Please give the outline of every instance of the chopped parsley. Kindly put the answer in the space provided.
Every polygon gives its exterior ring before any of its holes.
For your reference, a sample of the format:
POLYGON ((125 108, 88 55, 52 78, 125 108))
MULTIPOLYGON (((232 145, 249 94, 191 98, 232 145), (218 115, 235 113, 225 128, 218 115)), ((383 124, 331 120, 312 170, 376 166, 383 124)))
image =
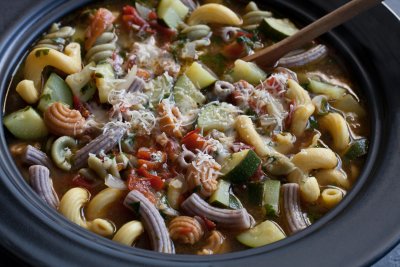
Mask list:
POLYGON ((35 55, 37 57, 39 57, 43 55, 43 56, 47 56, 49 54, 50 50, 51 49, 38 49, 40 50, 36 50, 35 55))

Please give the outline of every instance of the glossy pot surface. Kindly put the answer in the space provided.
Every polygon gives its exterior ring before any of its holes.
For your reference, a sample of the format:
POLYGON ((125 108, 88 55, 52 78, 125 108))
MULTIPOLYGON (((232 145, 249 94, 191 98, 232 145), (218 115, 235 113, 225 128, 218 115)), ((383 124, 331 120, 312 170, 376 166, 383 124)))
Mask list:
MULTIPOLYGON (((398 178, 400 171, 400 107, 398 103, 400 99, 398 68, 400 64, 400 21, 382 4, 321 38, 343 55, 362 91, 362 95, 367 99, 371 120, 371 144, 367 162, 358 182, 339 206, 310 227, 300 233, 268 246, 235 253, 212 256, 170 255, 122 246, 80 228, 43 204, 20 175, 8 151, 3 126, 0 130, 0 235, 0 245, 25 262, 37 266, 172 266, 265 266, 359 266, 372 264, 400 240, 400 214, 397 210, 397 205, 400 201, 400 182, 398 178)), ((29 7, 14 25, 3 35, 0 44, 0 92, 3 104, 12 75, 31 43, 55 21, 90 1, 86 0, 57 1, 41 0, 29 7)), ((301 23, 306 24, 345 2, 333 0, 326 1, 312 0, 303 1, 293 0, 270 0, 264 2, 270 7, 301 23)))

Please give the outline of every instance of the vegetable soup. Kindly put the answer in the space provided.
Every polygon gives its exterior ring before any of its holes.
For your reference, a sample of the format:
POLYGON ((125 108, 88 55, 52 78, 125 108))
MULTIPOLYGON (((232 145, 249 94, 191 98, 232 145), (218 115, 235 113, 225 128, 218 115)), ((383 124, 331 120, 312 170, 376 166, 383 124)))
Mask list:
POLYGON ((22 174, 44 203, 81 227, 122 244, 167 253, 208 255, 231 252, 267 245, 305 229, 338 204, 357 180, 368 151, 368 114, 358 95, 357 86, 340 58, 331 47, 316 41, 285 56, 272 69, 239 59, 298 32, 298 25, 253 2, 174 0, 155 1, 105 2, 83 8, 58 23, 54 23, 32 46, 21 66, 8 95, 3 123, 8 132, 9 148, 22 174))

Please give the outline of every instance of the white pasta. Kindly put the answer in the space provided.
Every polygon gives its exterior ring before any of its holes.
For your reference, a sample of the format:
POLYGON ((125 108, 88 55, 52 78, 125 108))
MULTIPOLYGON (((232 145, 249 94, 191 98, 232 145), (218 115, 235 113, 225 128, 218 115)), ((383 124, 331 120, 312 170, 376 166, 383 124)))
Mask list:
POLYGON ((97 194, 89 203, 87 207, 86 214, 87 219, 91 220, 97 218, 101 217, 105 217, 111 206, 119 200, 124 196, 124 191, 122 190, 111 188, 106 188, 97 194))
POLYGON ((315 108, 307 91, 302 88, 297 82, 291 79, 288 79, 288 90, 286 96, 295 103, 296 109, 294 110, 291 124, 290 129, 293 134, 297 136, 301 136, 304 132, 310 117, 314 112, 315 108))
POLYGON ((292 161, 297 167, 305 173, 309 173, 311 170, 322 169, 330 169, 334 168, 338 164, 338 160, 335 153, 331 150, 326 148, 307 148, 309 149, 304 149, 300 151, 300 152, 293 156, 292 161))
POLYGON ((125 224, 117 231, 112 240, 125 245, 131 246, 135 241, 144 231, 144 229, 142 223, 138 221, 130 221, 125 224))
POLYGON ((315 177, 310 177, 308 178, 307 178, 300 183, 300 191, 302 199, 310 203, 317 201, 320 195, 320 190, 318 182, 315 177))
POLYGON ((328 208, 332 208, 338 204, 343 198, 344 196, 343 192, 339 189, 333 188, 327 188, 321 193, 322 204, 328 208))
POLYGON ((333 139, 333 146, 334 150, 340 152, 346 149, 350 142, 350 135, 348 127, 346 122, 344 118, 340 114, 334 113, 330 113, 319 119, 319 126, 321 130, 329 132, 333 139))
POLYGON ((106 220, 102 219, 96 219, 93 221, 86 221, 82 216, 82 209, 90 199, 90 193, 85 189, 76 187, 78 188, 73 188, 66 192, 62 199, 61 198, 59 209, 60 213, 73 222, 84 228, 103 236, 109 236, 113 234, 115 229, 114 225, 110 222, 106 220))
POLYGON ((296 141, 296 137, 289 133, 281 133, 277 135, 276 135, 274 140, 276 145, 274 148, 275 148, 275 150, 283 154, 287 154, 293 149, 295 141, 296 141))
POLYGON ((40 88, 42 73, 45 67, 50 66, 60 70, 67 74, 71 74, 79 72, 82 69, 81 52, 80 44, 72 42, 65 48, 65 52, 63 53, 53 49, 46 48, 42 48, 34 49, 28 56, 25 62, 24 74, 26 80, 34 81, 33 82, 36 89, 40 88))
POLYGON ((345 172, 343 170, 333 169, 322 169, 317 171, 314 175, 318 181, 321 186, 330 185, 338 186, 345 189, 349 189, 350 187, 350 183, 345 172))
POLYGON ((23 80, 18 84, 16 88, 16 92, 21 96, 23 100, 29 104, 35 104, 38 100, 39 102, 39 93, 37 89, 35 87, 33 81, 27 80, 23 80))

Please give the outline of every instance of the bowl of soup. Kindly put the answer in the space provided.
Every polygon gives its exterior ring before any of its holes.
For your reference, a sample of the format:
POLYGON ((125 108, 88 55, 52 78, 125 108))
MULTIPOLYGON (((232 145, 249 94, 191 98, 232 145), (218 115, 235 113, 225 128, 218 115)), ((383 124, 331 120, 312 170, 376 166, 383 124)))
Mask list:
MULTIPOLYGON (((2 216, 6 248, 26 262, 39 265, 82 264, 107 266, 111 264, 163 266, 178 265, 236 265, 264 261, 278 266, 292 263, 336 265, 343 261, 354 264, 371 262, 397 240, 394 213, 387 214, 389 221, 380 216, 395 203, 396 153, 391 152, 397 145, 397 140, 390 137, 397 131, 395 96, 391 68, 396 62, 387 61, 383 67, 380 57, 387 57, 379 42, 371 43, 381 26, 378 22, 367 24, 365 16, 288 54, 273 66, 260 66, 240 59, 296 33, 305 24, 332 7, 329 3, 310 9, 287 0, 283 3, 161 0, 130 3, 68 1, 64 3, 51 2, 30 14, 37 19, 14 26, 18 36, 7 35, 1 51, 5 78, 1 85, 3 96, 2 179, 9 216, 2 216), (376 240, 377 236, 386 236, 361 257, 350 256, 351 250, 364 251, 370 240, 376 240), (366 34, 358 27, 367 25, 375 30, 366 34)), ((389 12, 381 6, 376 12, 389 12)))

